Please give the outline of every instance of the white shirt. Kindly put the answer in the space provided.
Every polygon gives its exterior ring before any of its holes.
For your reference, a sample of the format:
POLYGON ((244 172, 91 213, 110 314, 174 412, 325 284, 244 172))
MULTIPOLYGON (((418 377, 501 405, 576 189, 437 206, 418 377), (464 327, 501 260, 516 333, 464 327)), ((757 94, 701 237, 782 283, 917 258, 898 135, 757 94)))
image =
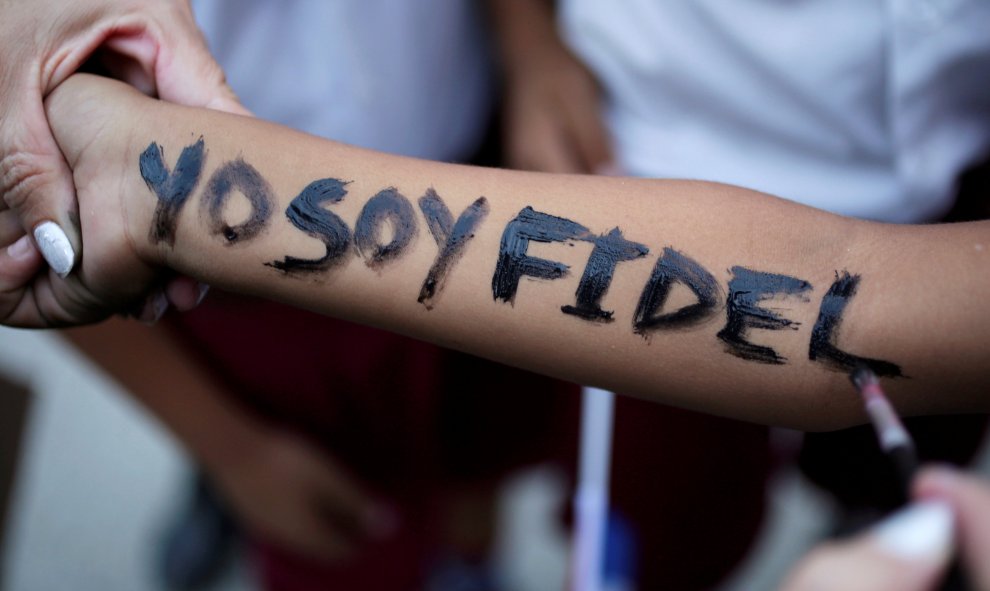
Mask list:
POLYGON ((473 0, 194 0, 195 16, 235 92, 249 109, 260 117, 332 139, 382 151, 438 160, 461 159, 473 152, 485 128, 491 103, 491 72, 484 28, 473 0))
POLYGON ((850 216, 904 222, 935 219, 951 205, 957 173, 990 151, 990 0, 563 0, 560 24, 566 41, 597 75, 607 94, 607 114, 619 162, 632 175, 713 180, 749 187, 850 216))

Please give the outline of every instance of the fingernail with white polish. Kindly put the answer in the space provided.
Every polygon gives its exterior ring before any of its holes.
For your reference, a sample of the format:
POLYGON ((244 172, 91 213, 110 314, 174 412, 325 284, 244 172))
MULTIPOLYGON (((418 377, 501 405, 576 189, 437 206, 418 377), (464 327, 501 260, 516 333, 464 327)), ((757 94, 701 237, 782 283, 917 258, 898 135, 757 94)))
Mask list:
POLYGON ((915 503, 895 513, 880 523, 873 531, 874 538, 880 548, 895 557, 906 560, 923 559, 937 560, 952 552, 954 533, 954 517, 950 505, 941 500, 930 500, 915 503))
POLYGON ((139 317, 140 321, 150 326, 158 322, 168 309, 169 304, 167 298, 163 292, 158 291, 145 302, 143 309, 139 317))
POLYGON ((42 255, 50 267, 61 277, 66 277, 71 271, 74 265, 75 253, 64 231, 54 222, 46 221, 35 227, 33 234, 37 245, 42 255))
POLYGON ((208 284, 203 283, 199 283, 197 287, 198 287, 198 294, 196 302, 196 307, 201 303, 208 293, 210 288, 208 284))
POLYGON ((7 255, 16 260, 23 260, 29 257, 34 249, 30 236, 25 235, 7 247, 7 255))

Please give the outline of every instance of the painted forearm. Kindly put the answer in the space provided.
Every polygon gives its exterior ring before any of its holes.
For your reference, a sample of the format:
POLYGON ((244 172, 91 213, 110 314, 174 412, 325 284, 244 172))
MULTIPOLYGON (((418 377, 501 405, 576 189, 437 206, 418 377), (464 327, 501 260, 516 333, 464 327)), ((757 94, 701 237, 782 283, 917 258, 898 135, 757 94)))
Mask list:
MULTIPOLYGON (((945 312, 933 290, 909 293, 923 277, 911 277, 917 265, 976 263, 986 276, 986 257, 931 248, 932 244, 969 245, 987 226, 906 229, 847 220, 741 189, 705 183, 540 175, 454 166, 386 156, 329 142, 259 122, 162 105, 156 109, 168 126, 136 133, 135 153, 130 153, 134 237, 146 255, 212 283, 379 326, 554 375, 693 408, 757 421, 814 428, 850 424, 862 416, 845 376, 859 363, 896 380, 890 389, 909 413, 979 408, 973 393, 982 379, 965 361, 988 346, 986 313, 971 319, 945 312), (933 364, 927 346, 958 348, 959 363, 933 364), (949 376, 964 392, 935 400, 928 393, 949 376)), ((987 287, 980 274, 952 277, 968 289, 987 287)))

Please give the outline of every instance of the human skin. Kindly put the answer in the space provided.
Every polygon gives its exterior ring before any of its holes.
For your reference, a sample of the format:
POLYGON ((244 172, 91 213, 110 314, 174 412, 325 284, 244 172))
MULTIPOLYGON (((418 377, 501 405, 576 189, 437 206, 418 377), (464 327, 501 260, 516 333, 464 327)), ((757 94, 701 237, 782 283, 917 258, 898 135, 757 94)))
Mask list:
POLYGON ((344 559, 367 543, 390 533, 391 510, 375 502, 374 495, 329 454, 311 442, 247 411, 195 354, 164 327, 151 327, 114 317, 104 323, 63 331, 63 336, 116 379, 125 390, 164 424, 179 440, 211 480, 247 532, 304 556, 330 562, 344 559))
POLYGON ((487 0, 499 55, 504 87, 503 134, 507 163, 511 168, 556 173, 593 173, 610 172, 613 160, 608 132, 602 119, 600 89, 592 74, 564 45, 556 31, 553 3, 546 0, 487 0))
POLYGON ((983 477, 941 466, 929 469, 921 473, 914 483, 914 496, 919 499, 937 499, 949 504, 955 517, 955 543, 964 570, 973 589, 990 591, 990 561, 986 560, 990 552, 990 483, 983 477))
POLYGON ((953 547, 957 548, 967 580, 967 588, 984 591, 990 589, 990 563, 986 560, 990 549, 990 487, 985 479, 949 468, 940 466, 923 469, 914 483, 913 496, 916 502, 935 503, 947 508, 953 517, 949 523, 932 522, 930 513, 927 517, 917 510, 921 505, 914 504, 854 538, 822 544, 799 562, 782 585, 784 591, 821 590, 920 591, 938 588, 953 554, 953 547), (896 520, 896 532, 889 529, 896 520), (912 543, 904 543, 905 538, 913 538, 912 543))
MULTIPOLYGON (((51 271, 31 272, 33 294, 45 293, 62 265, 74 265, 83 248, 73 176, 51 134, 42 99, 88 61, 143 92, 172 102, 245 114, 208 49, 186 0, 7 0, 0 3, 0 52, 4 56, 0 74, 0 222, 4 236, 31 234, 41 223, 56 223, 76 257, 48 262, 51 271)), ((190 354, 171 341, 165 333, 118 320, 69 333, 69 339, 119 381, 176 434, 213 479, 249 530, 301 553, 327 559, 340 558, 368 535, 363 520, 376 527, 372 501, 340 466, 308 442, 257 421, 224 397, 221 388, 190 354), (133 363, 144 356, 154 364, 133 363)), ((170 279, 127 311, 148 322, 158 319, 169 304, 185 310, 196 305, 205 287, 180 276, 170 279)), ((21 268, 43 270, 41 257, 30 237, 23 238, 21 268)))
MULTIPOLYGON (((145 93, 182 104, 246 114, 224 79, 223 72, 210 54, 194 20, 188 0, 0 0, 0 56, 0 182, 0 226, 5 233, 22 232, 35 238, 22 244, 40 269, 39 247, 52 271, 34 275, 37 290, 47 290, 52 277, 71 271, 83 248, 72 176, 52 136, 44 110, 42 99, 89 60, 145 93)), ((143 307, 144 317, 150 319, 163 311, 169 301, 181 310, 195 306, 202 288, 182 277, 170 282, 143 307)))
MULTIPOLYGON (((258 121, 152 101, 110 82, 80 76, 66 82, 48 100, 48 115, 75 179, 87 252, 78 271, 45 298, 38 298, 8 275, 0 305, 5 324, 43 326, 91 321, 141 296, 167 267, 209 283, 384 328, 536 371, 692 409, 764 423, 808 429, 836 428, 862 422, 863 415, 845 368, 809 358, 811 336, 827 293, 845 272, 860 278, 855 295, 847 299, 833 344, 851 354, 895 364, 906 377, 887 380, 886 389, 904 414, 986 411, 987 373, 981 368, 990 344, 990 319, 980 298, 990 286, 988 223, 899 227, 843 218, 741 188, 702 182, 562 176, 471 168, 395 157, 345 146, 258 121), (323 208, 353 230, 364 206, 383 189, 394 188, 412 203, 432 188, 456 218, 483 195, 491 209, 479 224, 429 307, 417 300, 439 250, 420 209, 412 205, 418 232, 398 257, 375 265, 350 242, 337 262, 317 271, 279 270, 287 256, 313 261, 330 249, 285 217, 291 201, 316 179, 346 180, 346 196, 323 208), (614 312, 611 321, 592 320, 561 310, 573 305, 595 242, 588 238, 529 244, 525 255, 570 265, 570 274, 554 280, 520 279, 514 298, 495 298, 502 237, 527 208, 586 226, 596 241, 616 229, 649 252, 617 264, 599 308, 614 312), (635 332, 632 315, 666 246, 696 262, 718 284, 714 303, 694 324, 635 332), (172 243, 155 237, 152 228, 159 197, 140 172, 140 155, 158 154, 171 175, 184 149, 195 146, 201 137, 205 148, 202 176, 176 216, 172 243), (793 278, 803 286, 791 295, 778 293, 755 303, 756 312, 770 310, 789 324, 772 327, 755 320, 740 334, 744 342, 771 348, 779 362, 749 358, 721 334, 730 329, 731 306, 751 296, 741 278, 748 272, 793 278), (236 190, 213 222, 203 198, 219 168, 240 159, 271 187, 271 212, 259 232, 224 235, 259 212, 236 190)), ((678 283, 659 313, 672 312, 697 300, 678 283)), ((377 242, 387 244, 392 233, 386 227, 377 242)))

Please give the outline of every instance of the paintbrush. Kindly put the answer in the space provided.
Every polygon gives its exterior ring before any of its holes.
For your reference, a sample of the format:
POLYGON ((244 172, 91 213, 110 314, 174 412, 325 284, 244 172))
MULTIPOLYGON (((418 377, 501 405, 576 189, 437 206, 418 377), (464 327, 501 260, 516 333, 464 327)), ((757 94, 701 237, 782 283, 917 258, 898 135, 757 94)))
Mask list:
MULTIPOLYGON (((914 476, 918 469, 918 458, 913 440, 880 386, 879 381, 874 372, 862 364, 851 373, 850 378, 863 399, 865 408, 874 427, 881 449, 891 459, 897 474, 905 503, 910 498, 911 486, 914 476)), ((952 562, 939 589, 952 590, 965 590, 971 587, 957 557, 952 562)))
POLYGON ((918 468, 918 461, 914 442, 880 386, 878 378, 872 370, 865 366, 859 366, 851 373, 850 378, 862 397, 865 409, 873 425, 881 449, 890 459, 896 471, 904 498, 909 498, 911 483, 918 468))

